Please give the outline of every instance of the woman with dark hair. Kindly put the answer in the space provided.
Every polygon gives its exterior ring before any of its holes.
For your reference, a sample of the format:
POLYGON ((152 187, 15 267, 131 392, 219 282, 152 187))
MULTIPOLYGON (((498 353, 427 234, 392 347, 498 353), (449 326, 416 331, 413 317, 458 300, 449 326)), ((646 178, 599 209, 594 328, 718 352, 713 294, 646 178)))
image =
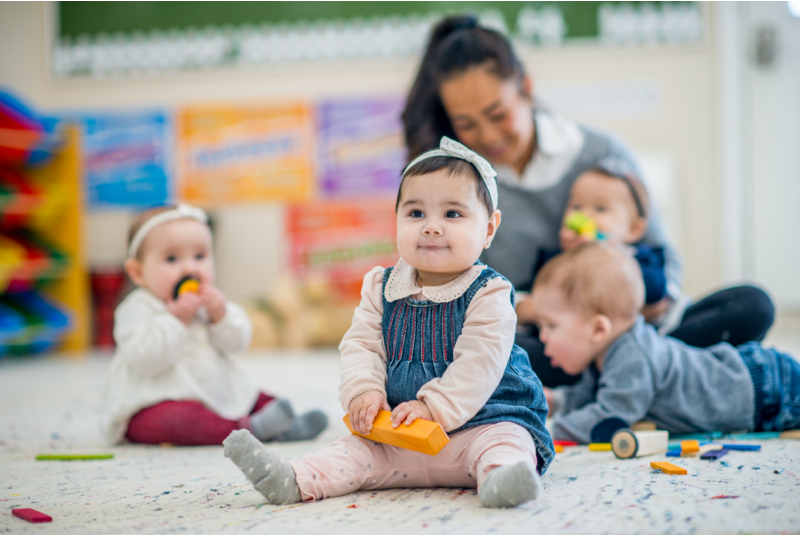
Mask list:
MULTIPOLYGON (((550 366, 539 341, 537 328, 531 324, 527 304, 538 250, 559 248, 558 236, 569 192, 577 176, 607 157, 621 159, 640 180, 642 175, 630 151, 616 138, 552 114, 536 106, 532 81, 506 38, 498 32, 478 26, 474 16, 462 15, 445 18, 434 29, 402 116, 410 159, 437 146, 442 136, 452 137, 488 159, 497 170, 504 227, 481 259, 508 278, 518 291, 517 308, 520 326, 517 343, 527 350, 534 370, 547 387, 573 383, 578 379, 550 366)), ((748 285, 726 289, 689 306, 681 291, 682 265, 676 249, 670 244, 658 214, 653 209, 643 243, 663 251, 668 296, 644 309, 642 314, 662 332, 694 346, 706 347, 725 340, 733 345, 762 340, 775 318, 772 302, 762 290, 748 285)))

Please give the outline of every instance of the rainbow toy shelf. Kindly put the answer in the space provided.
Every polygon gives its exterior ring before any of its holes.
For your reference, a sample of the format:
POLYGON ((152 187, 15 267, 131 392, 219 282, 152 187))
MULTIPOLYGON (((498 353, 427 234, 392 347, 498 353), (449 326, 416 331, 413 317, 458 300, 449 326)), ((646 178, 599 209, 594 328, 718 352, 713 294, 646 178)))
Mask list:
POLYGON ((88 344, 88 284, 83 265, 81 242, 81 190, 79 182, 79 136, 77 130, 65 128, 55 120, 40 117, 12 95, 0 91, 0 357, 30 355, 53 349, 76 351, 85 349, 88 344))

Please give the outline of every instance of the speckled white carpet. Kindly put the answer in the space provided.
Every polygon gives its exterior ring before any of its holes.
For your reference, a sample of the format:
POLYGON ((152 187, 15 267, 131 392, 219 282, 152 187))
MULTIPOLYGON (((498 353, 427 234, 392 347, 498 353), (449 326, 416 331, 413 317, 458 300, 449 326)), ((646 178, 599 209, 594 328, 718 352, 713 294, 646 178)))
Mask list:
MULTIPOLYGON (((175 448, 132 446, 106 447, 96 426, 100 405, 99 394, 108 358, 96 356, 79 360, 45 359, 0 362, 0 533, 170 533, 174 532, 357 533, 743 533, 800 532, 800 441, 764 440, 761 453, 733 452, 716 463, 692 458, 670 459, 688 469, 687 476, 669 476, 649 469, 650 460, 667 460, 663 455, 621 462, 610 453, 592 453, 583 448, 569 448, 559 456, 543 479, 546 488, 541 499, 511 510, 483 510, 473 489, 413 489, 358 493, 315 503, 290 506, 267 506, 232 463, 223 457, 221 447, 175 448), (39 452, 114 452, 114 460, 75 462, 34 461, 39 452), (11 508, 33 508, 54 517, 50 524, 30 524, 11 515, 11 508)), ((273 448, 287 458, 297 458, 346 434, 336 396, 340 365, 335 352, 247 356, 241 362, 259 378, 267 390, 290 398, 298 411, 323 406, 333 423, 318 441, 277 445, 273 448)))

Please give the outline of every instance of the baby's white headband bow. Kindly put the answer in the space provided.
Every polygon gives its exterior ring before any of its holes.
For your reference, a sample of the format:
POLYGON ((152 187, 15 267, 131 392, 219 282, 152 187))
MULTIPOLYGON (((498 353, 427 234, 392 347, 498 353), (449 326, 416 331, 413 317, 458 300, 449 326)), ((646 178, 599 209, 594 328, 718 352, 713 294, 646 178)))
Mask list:
POLYGON ((184 204, 179 204, 176 208, 162 212, 150 218, 139 228, 131 241, 128 252, 129 258, 135 258, 139 248, 149 232, 157 226, 163 223, 174 220, 187 218, 196 220, 207 225, 208 218, 205 212, 199 208, 184 204))
POLYGON ((496 178, 497 174, 489 162, 479 155, 461 144, 444 135, 440 141, 439 149, 435 149, 424 153, 416 158, 407 166, 403 172, 403 177, 416 164, 426 159, 438 156, 450 157, 464 160, 475 166, 479 173, 489 193, 492 203, 493 209, 497 210, 498 202, 498 192, 496 178))

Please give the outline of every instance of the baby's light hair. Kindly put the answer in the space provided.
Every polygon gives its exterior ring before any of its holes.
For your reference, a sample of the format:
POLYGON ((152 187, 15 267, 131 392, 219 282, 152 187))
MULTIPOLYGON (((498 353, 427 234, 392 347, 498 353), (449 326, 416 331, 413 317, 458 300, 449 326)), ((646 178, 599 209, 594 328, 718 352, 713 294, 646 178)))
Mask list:
MULTIPOLYGON (((148 209, 143 212, 139 213, 133 221, 129 229, 128 234, 127 247, 129 248, 137 232, 142 226, 146 222, 153 217, 159 214, 177 208, 173 205, 165 205, 148 209)), ((144 251, 144 247, 140 247, 136 253, 137 260, 141 260, 144 251)))
POLYGON ((570 304, 588 315, 602 314, 614 319, 632 319, 636 317, 644 304, 645 291, 640 268, 634 258, 620 250, 601 242, 593 242, 580 245, 557 256, 545 264, 536 277, 533 286, 534 294, 538 288, 554 285, 563 292, 570 304))

